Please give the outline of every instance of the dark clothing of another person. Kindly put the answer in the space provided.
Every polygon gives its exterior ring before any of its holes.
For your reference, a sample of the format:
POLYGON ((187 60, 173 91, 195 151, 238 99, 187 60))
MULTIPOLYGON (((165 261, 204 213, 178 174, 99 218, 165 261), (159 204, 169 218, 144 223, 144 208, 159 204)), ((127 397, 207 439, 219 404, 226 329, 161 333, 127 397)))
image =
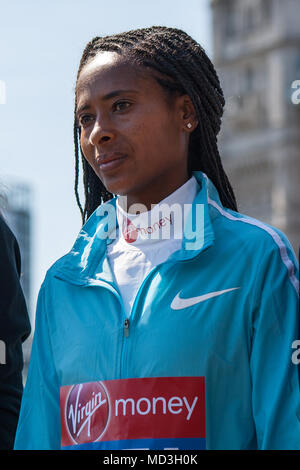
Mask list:
POLYGON ((0 372, 0 449, 12 449, 17 425, 23 388, 22 376, 23 362, 22 342, 30 335, 30 324, 24 296, 20 283, 21 261, 19 247, 15 237, 3 219, 0 214, 0 339, 1 343, 0 372))

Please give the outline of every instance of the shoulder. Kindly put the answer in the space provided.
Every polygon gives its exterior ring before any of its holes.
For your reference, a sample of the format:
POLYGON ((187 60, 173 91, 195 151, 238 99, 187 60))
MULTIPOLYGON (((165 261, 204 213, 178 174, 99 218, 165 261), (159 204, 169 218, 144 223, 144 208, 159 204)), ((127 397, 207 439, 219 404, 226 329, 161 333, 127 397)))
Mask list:
POLYGON ((45 274, 44 279, 41 286, 41 290, 44 290, 45 286, 49 285, 56 277, 57 275, 63 267, 65 263, 69 258, 72 251, 65 254, 56 260, 47 270, 45 274))
POLYGON ((46 272, 44 283, 48 284, 51 280, 63 278, 77 284, 79 280, 88 277, 90 268, 94 265, 95 259, 99 257, 101 252, 106 251, 106 241, 110 234, 116 227, 116 217, 114 204, 114 200, 102 204, 97 208, 81 228, 70 251, 65 254, 55 261, 46 272))
POLYGON ((2 266, 13 266, 20 275, 21 266, 21 262, 20 251, 18 243, 15 236, 12 231, 9 227, 2 215, 0 213, 0 248, 1 246, 0 255, 0 261, 2 266))
POLYGON ((214 227, 216 231, 216 239, 231 250, 239 253, 241 259, 247 260, 248 268, 252 265, 260 268, 265 272, 273 268, 286 274, 295 288, 298 288, 299 282, 297 278, 298 274, 298 262, 293 248, 288 238, 284 232, 276 227, 255 218, 227 209, 221 208, 221 210, 214 207, 220 214, 215 219, 214 227))
POLYGON ((241 213, 225 208, 218 208, 214 207, 219 213, 219 217, 215 219, 216 221, 215 225, 225 231, 228 236, 230 235, 234 240, 248 244, 246 245, 254 246, 258 244, 272 251, 287 249, 293 252, 293 249, 289 240, 284 232, 278 228, 265 222, 241 213))

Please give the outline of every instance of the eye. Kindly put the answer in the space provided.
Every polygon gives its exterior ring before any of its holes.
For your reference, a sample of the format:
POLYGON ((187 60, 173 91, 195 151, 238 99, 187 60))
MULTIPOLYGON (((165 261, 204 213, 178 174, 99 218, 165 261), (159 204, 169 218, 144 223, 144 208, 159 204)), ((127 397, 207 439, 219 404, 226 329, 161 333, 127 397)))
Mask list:
POLYGON ((93 118, 93 116, 88 114, 84 115, 83 115, 79 117, 79 124, 83 127, 87 126, 93 118))
POLYGON ((131 103, 127 101, 123 100, 124 101, 119 101, 115 103, 114 102, 113 109, 117 111, 122 111, 126 109, 131 106, 131 103))

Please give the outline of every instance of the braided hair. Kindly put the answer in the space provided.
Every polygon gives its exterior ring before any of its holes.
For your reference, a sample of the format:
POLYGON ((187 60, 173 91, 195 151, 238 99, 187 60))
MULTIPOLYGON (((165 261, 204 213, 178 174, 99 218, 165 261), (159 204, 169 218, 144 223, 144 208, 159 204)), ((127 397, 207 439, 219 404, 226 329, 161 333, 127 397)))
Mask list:
MULTIPOLYGON (((88 43, 83 52, 78 71, 77 80, 83 67, 101 51, 108 51, 115 52, 130 60, 130 63, 147 68, 170 96, 175 93, 188 94, 194 106, 197 115, 198 125, 190 135, 188 157, 188 173, 198 170, 203 171, 214 184, 218 191, 222 203, 225 207, 237 211, 237 205, 234 193, 227 176, 223 168, 217 145, 217 135, 220 130, 225 100, 215 68, 201 46, 185 32, 176 28, 154 26, 147 28, 139 29, 104 37, 95 37, 88 43)), ((80 146, 80 129, 76 117, 76 91, 75 93, 74 133, 75 155, 75 196, 81 212, 83 224, 100 203, 110 199, 114 196, 107 191, 99 178, 85 159, 80 146), (79 166, 79 150, 81 155, 85 198, 85 207, 81 206, 78 190, 79 166)))

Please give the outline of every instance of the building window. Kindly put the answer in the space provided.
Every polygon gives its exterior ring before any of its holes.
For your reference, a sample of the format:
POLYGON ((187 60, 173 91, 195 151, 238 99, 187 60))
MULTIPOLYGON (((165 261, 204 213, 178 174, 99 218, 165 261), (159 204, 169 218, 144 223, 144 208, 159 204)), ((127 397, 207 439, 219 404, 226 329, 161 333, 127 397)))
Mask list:
POLYGON ((255 11, 253 7, 248 7, 245 11, 245 31, 248 32, 252 32, 255 27, 255 11))
POLYGON ((272 17, 272 8, 273 0, 261 0, 261 14, 263 22, 270 22, 272 17))
POLYGON ((227 37, 231 37, 235 35, 236 31, 236 1, 234 0, 227 0, 224 5, 226 9, 226 35, 227 37))
POLYGON ((247 66, 245 72, 245 89, 246 93, 251 93, 254 89, 254 71, 252 66, 247 66))

